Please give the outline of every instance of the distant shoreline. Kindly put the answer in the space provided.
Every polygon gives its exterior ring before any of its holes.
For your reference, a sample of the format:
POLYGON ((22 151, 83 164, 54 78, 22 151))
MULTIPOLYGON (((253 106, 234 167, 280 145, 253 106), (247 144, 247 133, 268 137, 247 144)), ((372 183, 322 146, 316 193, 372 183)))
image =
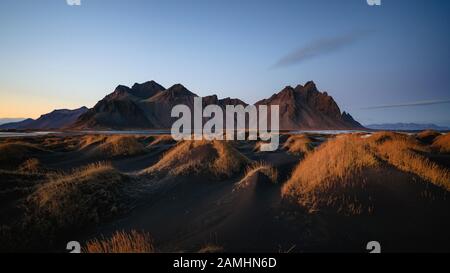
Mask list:
MULTIPOLYGON (((88 135, 93 134, 116 135, 167 135, 172 132, 169 130, 162 130, 155 129, 151 130, 76 130, 78 131, 70 130, 0 130, 0 138, 17 137, 37 137, 53 135, 67 136, 70 135, 88 135)), ((378 132, 395 132, 409 134, 413 134, 422 132, 427 130, 377 130, 373 129, 361 130, 345 130, 334 129, 330 130, 281 130, 277 133, 284 134, 305 134, 328 135, 335 135, 353 133, 366 133, 370 134, 378 132)), ((449 133, 450 130, 432 130, 444 134, 449 133)))

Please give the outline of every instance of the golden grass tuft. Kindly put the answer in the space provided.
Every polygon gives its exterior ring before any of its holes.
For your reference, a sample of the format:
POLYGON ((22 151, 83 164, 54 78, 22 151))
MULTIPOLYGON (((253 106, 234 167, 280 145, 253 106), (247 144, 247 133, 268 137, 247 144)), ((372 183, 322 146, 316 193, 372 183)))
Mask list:
POLYGON ((100 157, 110 157, 131 156, 140 154, 145 153, 146 149, 144 143, 144 138, 142 137, 131 135, 97 135, 93 134, 83 136, 79 142, 79 149, 85 149, 90 148, 93 155, 100 157))
POLYGON ((93 223, 97 223, 113 216, 124 209, 124 189, 127 183, 126 177, 115 170, 110 164, 104 163, 96 163, 77 169, 70 173, 50 174, 48 182, 40 185, 35 192, 28 197, 27 204, 29 224, 34 228, 40 229, 43 231, 53 231, 63 228, 73 228, 82 227, 93 223))
POLYGON ((153 147, 159 145, 173 144, 177 142, 171 137, 173 136, 169 135, 160 135, 158 136, 154 136, 154 137, 151 142, 146 146, 149 147, 153 147))
POLYGON ((34 192, 36 186, 46 181, 46 175, 41 172, 28 172, 5 170, 0 170, 0 207, 4 209, 10 204, 10 202, 22 201, 22 197, 23 198, 34 192))
POLYGON ((101 239, 96 239, 89 241, 82 251, 84 253, 154 253, 155 249, 153 245, 153 241, 149 233, 132 230, 130 233, 122 231, 118 231, 114 233, 112 237, 108 239, 103 238, 101 239))
POLYGON ((107 137, 105 141, 97 148, 99 153, 114 157, 115 156, 130 156, 140 154, 145 152, 145 148, 143 144, 139 142, 137 137, 133 136, 127 136, 115 135, 107 137))
POLYGON ((82 141, 84 137, 74 136, 51 136, 43 138, 41 145, 46 149, 52 151, 59 151, 64 152, 73 151, 78 149, 80 145, 80 141, 82 141))
POLYGON ((450 153, 450 134, 448 133, 444 135, 442 135, 440 136, 435 139, 431 147, 441 153, 450 153))
POLYGON ((376 148, 382 146, 387 143, 403 143, 402 146, 406 145, 409 148, 418 151, 426 153, 430 151, 429 147, 420 142, 415 136, 400 133, 390 132, 379 132, 374 134, 370 137, 365 139, 365 140, 371 147, 376 148))
POLYGON ((388 141, 378 145, 376 145, 375 150, 380 157, 397 168, 405 172, 409 172, 419 176, 419 177, 445 189, 450 191, 450 171, 429 160, 424 154, 425 153, 429 152, 429 148, 418 143, 414 138, 409 137, 407 138, 399 138, 388 141))
POLYGON ((16 167, 31 157, 37 154, 42 153, 48 152, 37 145, 27 143, 19 142, 14 142, 12 143, 4 143, 0 144, 0 166, 5 167, 3 166, 12 167, 16 167))
POLYGON ((431 144, 435 139, 441 135, 439 132, 432 130, 426 130, 421 132, 416 135, 417 139, 422 142, 427 144, 431 144))
POLYGON ((108 136, 102 135, 94 134, 90 134, 82 137, 80 141, 80 149, 81 149, 85 148, 94 144, 100 144, 106 141, 107 137, 108 136))
POLYGON ((200 253, 222 253, 224 250, 224 248, 218 245, 212 243, 208 243, 208 244, 203 245, 199 251, 197 252, 200 253))
POLYGON ((264 145, 270 144, 270 142, 264 141, 257 141, 254 146, 253 149, 254 152, 265 152, 261 150, 261 146, 264 145))
POLYGON ((283 148, 287 150, 289 153, 302 156, 310 152, 314 149, 313 142, 313 140, 308 136, 304 134, 300 134, 302 135, 291 135, 284 144, 283 148))
POLYGON ((339 137, 324 144, 314 152, 309 154, 296 168, 287 182, 282 189, 282 196, 293 198, 301 205, 312 211, 320 210, 324 208, 332 208, 344 213, 353 215, 372 211, 372 196, 380 186, 387 188, 391 185, 382 185, 389 180, 388 174, 391 170, 401 170, 400 175, 404 175, 405 182, 414 183, 411 174, 420 177, 423 181, 427 181, 448 191, 450 190, 450 175, 449 170, 429 160, 426 156, 430 151, 429 147, 421 143, 413 136, 388 132, 379 132, 368 138, 364 138, 348 135, 339 137))
POLYGON ((377 145, 382 144, 387 141, 396 140, 404 140, 410 138, 412 138, 411 137, 405 134, 394 132, 387 131, 383 131, 381 132, 377 132, 373 134, 369 137, 367 139, 370 143, 375 144, 377 145))
POLYGON ((257 162, 247 167, 243 178, 235 185, 234 189, 237 190, 248 187, 251 181, 251 179, 250 178, 259 173, 263 174, 264 175, 273 183, 277 183, 278 179, 278 172, 276 168, 275 168, 271 165, 267 163, 261 162, 257 162))
POLYGON ((260 152, 261 150, 261 144, 262 146, 263 142, 259 141, 257 142, 256 142, 253 148, 253 152, 260 152))
POLYGON ((325 207, 334 207, 336 210, 351 214, 360 214, 371 209, 368 205, 363 204, 366 197, 366 183, 365 179, 354 179, 362 176, 367 169, 377 169, 380 163, 370 150, 370 146, 364 143, 359 137, 353 136, 345 136, 328 141, 313 153, 309 154, 295 169, 291 177, 282 188, 282 193, 283 197, 287 197, 294 198, 297 202, 311 211, 315 211, 325 207))
POLYGON ((40 161, 36 158, 31 158, 27 160, 19 166, 19 170, 20 172, 37 173, 42 170, 42 167, 40 161))
POLYGON ((216 177, 230 177, 241 170, 250 161, 234 148, 227 141, 210 141, 202 140, 200 141, 184 141, 180 142, 166 153, 158 163, 143 171, 145 173, 157 173, 168 174, 173 176, 199 174, 212 175, 216 177))

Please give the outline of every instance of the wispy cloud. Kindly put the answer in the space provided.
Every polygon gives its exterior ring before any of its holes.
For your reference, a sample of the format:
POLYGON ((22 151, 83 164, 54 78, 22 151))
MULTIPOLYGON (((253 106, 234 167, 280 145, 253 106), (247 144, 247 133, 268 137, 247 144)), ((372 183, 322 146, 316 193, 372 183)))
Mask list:
POLYGON ((277 61, 273 66, 273 68, 277 68, 282 67, 289 66, 301 63, 306 60, 316 57, 321 56, 328 53, 340 50, 356 42, 372 33, 374 31, 364 30, 366 31, 361 31, 349 33, 344 35, 334 37, 326 38, 314 41, 303 47, 297 49, 284 56, 277 61))
POLYGON ((403 107, 407 107, 424 106, 428 105, 445 104, 450 103, 450 99, 447 99, 443 100, 430 100, 418 101, 402 103, 395 104, 391 104, 372 106, 360 108, 366 110, 377 109, 396 108, 403 107))

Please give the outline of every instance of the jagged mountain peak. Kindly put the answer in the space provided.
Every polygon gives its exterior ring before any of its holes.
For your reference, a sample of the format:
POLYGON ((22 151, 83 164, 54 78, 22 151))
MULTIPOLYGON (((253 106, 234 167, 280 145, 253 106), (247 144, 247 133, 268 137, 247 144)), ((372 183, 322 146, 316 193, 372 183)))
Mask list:
POLYGON ((284 130, 299 129, 349 129, 362 128, 362 126, 353 119, 349 114, 341 112, 337 104, 331 96, 326 92, 320 92, 317 88, 316 84, 312 81, 308 81, 304 86, 298 84, 295 89, 290 86, 286 87, 278 93, 275 94, 268 99, 262 100, 256 103, 256 105, 280 105, 280 129, 284 130))
POLYGON ((136 83, 133 85, 130 91, 133 95, 142 99, 146 99, 151 97, 159 93, 160 92, 166 90, 163 86, 152 80, 153 81, 148 81, 142 84, 136 83))
POLYGON ((189 90, 183 85, 179 83, 174 85, 165 91, 168 93, 169 93, 174 96, 198 96, 189 90))
POLYGON ((305 83, 304 88, 306 89, 317 90, 317 89, 316 85, 314 81, 309 81, 305 83))
POLYGON ((249 105, 245 102, 237 98, 233 98, 227 97, 219 100, 219 104, 224 105, 241 105, 245 106, 249 105))

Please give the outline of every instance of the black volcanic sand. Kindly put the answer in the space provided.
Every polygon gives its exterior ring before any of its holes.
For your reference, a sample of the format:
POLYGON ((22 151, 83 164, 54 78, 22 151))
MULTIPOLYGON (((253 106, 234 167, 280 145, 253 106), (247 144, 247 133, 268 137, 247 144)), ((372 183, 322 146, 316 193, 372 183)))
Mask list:
MULTIPOLYGON (((297 205, 281 197, 281 185, 288 179, 294 167, 301 161, 302 157, 289 154, 282 149, 274 152, 254 152, 255 142, 246 141, 232 143, 239 152, 255 162, 261 161, 269 163, 278 170, 278 183, 274 184, 265 176, 259 173, 249 177, 247 187, 236 190, 234 185, 244 177, 244 171, 228 179, 217 179, 208 175, 172 176, 159 177, 141 174, 142 170, 155 164, 174 144, 163 142, 134 155, 122 156, 107 156, 92 152, 99 143, 80 148, 76 144, 82 136, 44 136, 46 137, 0 139, 0 144, 16 142, 36 145, 40 150, 31 149, 22 160, 37 158, 40 164, 40 170, 26 174, 14 174, 14 166, 0 162, 0 169, 10 169, 1 175, 0 194, 0 236, 8 236, 10 230, 15 228, 15 223, 21 223, 22 201, 35 190, 35 186, 45 182, 45 172, 66 171, 100 161, 111 162, 115 169, 139 181, 146 187, 140 187, 138 197, 129 211, 106 221, 58 236, 48 247, 22 246, 20 250, 41 252, 46 251, 65 252, 65 242, 77 240, 83 244, 94 238, 107 237, 117 230, 142 230, 150 233, 154 238, 157 249, 162 252, 196 252, 208 245, 217 245, 227 252, 365 252, 367 242, 375 240, 382 243, 383 251, 450 251, 450 237, 448 233, 450 226, 450 198, 430 203, 429 207, 422 209, 422 204, 409 204, 407 193, 393 191, 393 195, 403 207, 390 213, 367 216, 345 216, 321 213, 310 214, 297 205), (54 142, 49 144, 50 137, 54 142)), ((432 160, 449 167, 450 155, 432 155, 432 160)), ((0 251, 16 251, 14 243, 1 247, 0 251)), ((435 191, 438 196, 447 196, 440 188, 430 186, 430 191, 435 191)), ((331 136, 316 136, 317 146, 331 136)), ((151 140, 139 136, 139 140, 145 148, 151 140)), ((392 169, 392 177, 403 175, 400 171, 392 169)), ((282 143, 288 138, 283 135, 282 143)))

